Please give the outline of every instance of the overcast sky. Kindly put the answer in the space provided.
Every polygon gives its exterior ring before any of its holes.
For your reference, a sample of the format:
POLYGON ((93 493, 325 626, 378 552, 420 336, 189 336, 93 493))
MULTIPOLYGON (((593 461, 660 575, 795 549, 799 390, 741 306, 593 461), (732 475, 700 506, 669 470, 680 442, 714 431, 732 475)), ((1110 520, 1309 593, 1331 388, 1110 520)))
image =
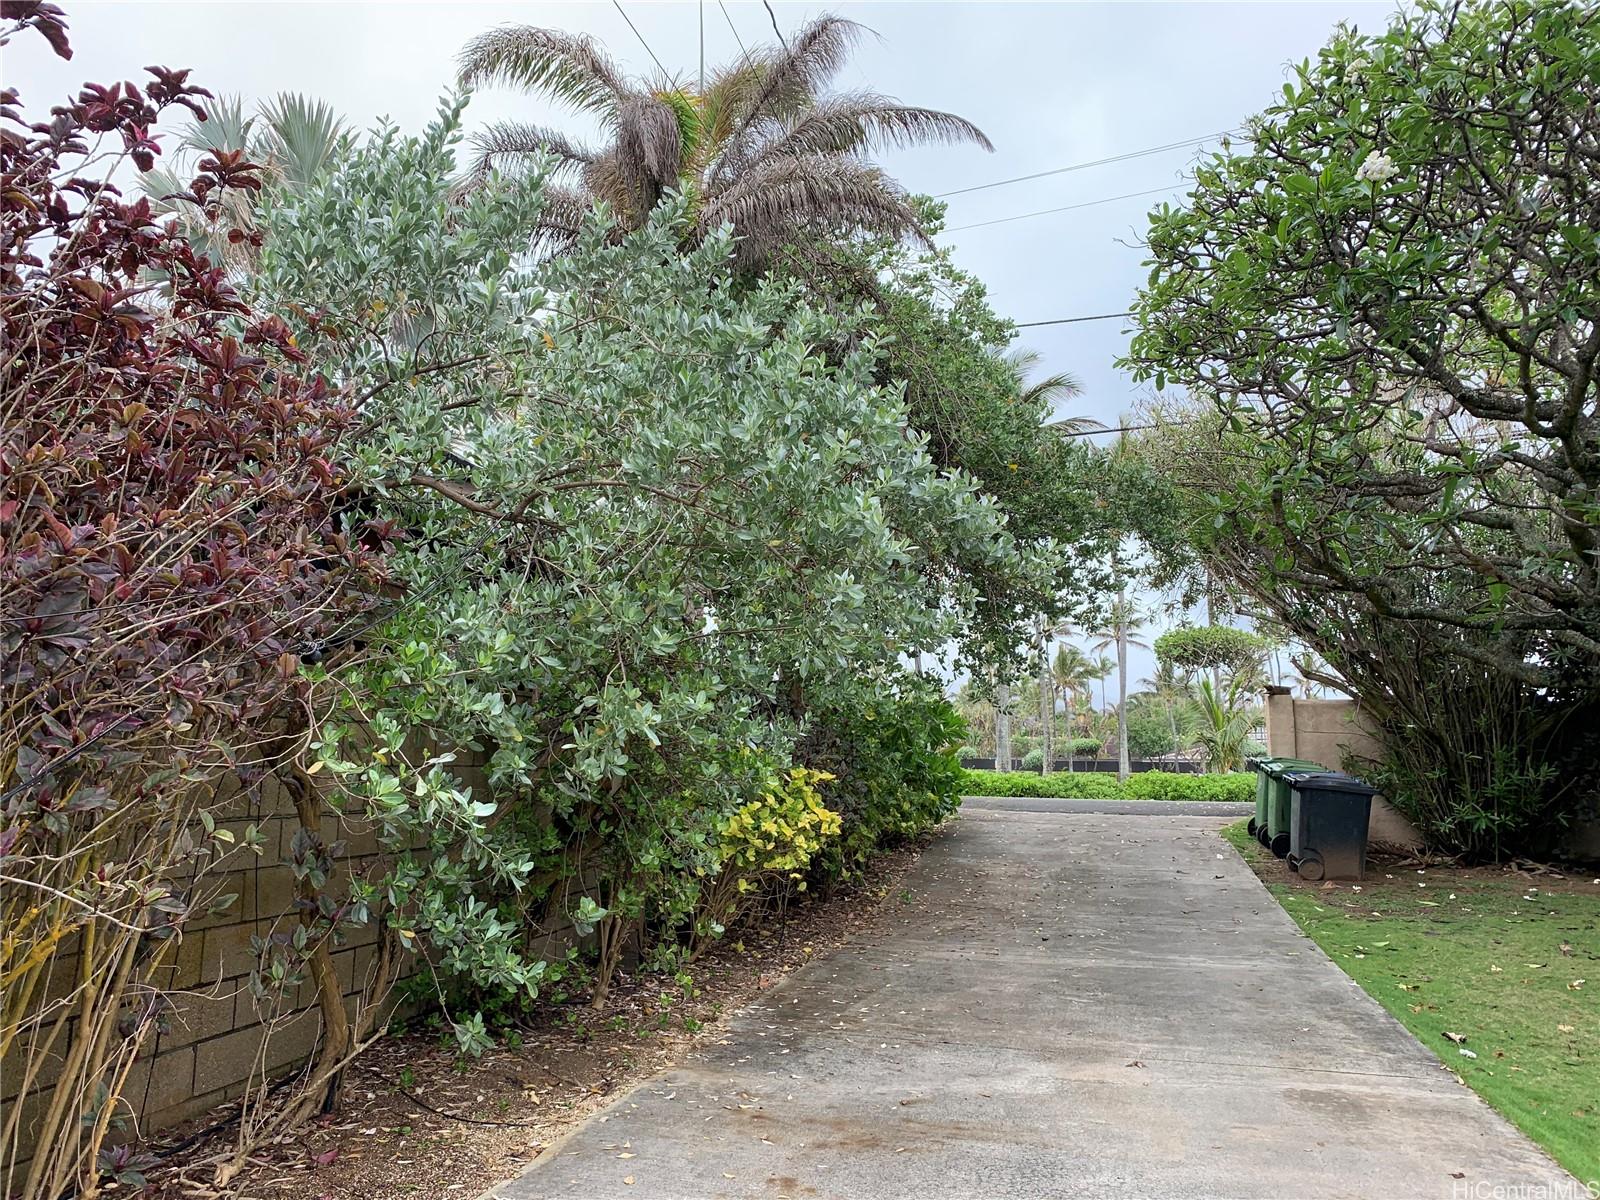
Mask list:
MULTIPOLYGON (((958 112, 985 129, 996 149, 934 147, 888 154, 883 163, 909 190, 936 194, 1234 129, 1279 93, 1290 64, 1315 55, 1340 20, 1374 29, 1386 23, 1392 3, 922 3, 773 4, 784 35, 824 10, 846 15, 873 29, 839 79, 841 88, 872 88, 911 103, 958 112)), ((30 33, 5 50, 4 83, 19 89, 29 109, 56 101, 82 81, 135 77, 146 64, 192 68, 196 83, 258 99, 286 89, 321 97, 361 127, 387 115, 408 131, 421 128, 452 81, 456 51, 476 31, 509 21, 589 32, 634 73, 656 73, 651 54, 611 3, 162 3, 59 0, 68 11, 75 58, 61 63, 30 33)), ((949 233, 961 264, 987 282, 997 311, 1022 323, 1125 311, 1144 275, 1137 241, 1154 195, 949 233)), ((1177 199, 1193 150, 1179 150, 949 198, 951 227, 1164 188, 1177 199)), ((746 46, 775 37, 770 17, 761 3, 624 0, 621 7, 668 71, 692 82, 698 69, 703 18, 705 60, 714 64, 739 53, 734 30, 746 46)), ((1135 400, 1134 384, 1114 364, 1126 346, 1126 322, 1110 320, 1023 330, 1024 343, 1042 351, 1049 369, 1073 371, 1086 390, 1073 409, 1113 425, 1135 400)), ((496 90, 475 97, 467 113, 470 124, 510 117, 589 128, 545 101, 496 90)), ((1133 659, 1134 678, 1150 671, 1148 655, 1133 659)))

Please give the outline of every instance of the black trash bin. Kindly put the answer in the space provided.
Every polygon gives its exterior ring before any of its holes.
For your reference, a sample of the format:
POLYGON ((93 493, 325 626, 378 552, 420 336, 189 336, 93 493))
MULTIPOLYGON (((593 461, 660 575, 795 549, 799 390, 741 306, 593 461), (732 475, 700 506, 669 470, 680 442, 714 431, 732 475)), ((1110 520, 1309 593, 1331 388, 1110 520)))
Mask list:
POLYGON ((1290 841, 1287 856, 1288 865, 1304 879, 1314 881, 1329 879, 1361 879, 1364 873, 1371 804, 1376 788, 1341 772, 1288 772, 1284 777, 1291 790, 1290 841))

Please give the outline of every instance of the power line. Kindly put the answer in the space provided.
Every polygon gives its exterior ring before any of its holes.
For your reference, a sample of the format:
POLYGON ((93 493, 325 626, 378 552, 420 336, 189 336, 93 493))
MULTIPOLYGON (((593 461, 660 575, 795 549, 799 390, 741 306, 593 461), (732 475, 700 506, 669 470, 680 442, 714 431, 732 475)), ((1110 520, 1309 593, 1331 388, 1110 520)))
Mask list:
POLYGON ((786 40, 780 29, 770 0, 763 0, 764 6, 770 18, 773 29, 786 53, 788 49, 786 40))
POLYGON ((1162 187, 1067 205, 954 227, 947 228, 941 233, 951 233, 964 230, 968 230, 1051 214, 1081 209, 1133 198, 1169 193, 1183 184, 1175 183, 1162 187))
POLYGON ((1197 145, 1201 143, 1240 132, 1239 130, 1226 130, 1220 132, 1116 155, 1069 165, 1031 174, 953 190, 937 194, 933 198, 942 198, 969 193, 1120 162, 1197 145))
POLYGON ((1131 316, 1133 312, 1118 312, 1116 313, 1027 322, 1014 322, 1015 327, 1023 328, 1067 324, 1114 319, 1131 316))
POLYGON ((718 4, 743 56, 748 56, 748 52, 737 29, 732 20, 723 0, 717 0, 718 4))
POLYGON ((670 77, 668 72, 638 29, 621 5, 619 0, 612 0, 614 6, 641 43, 664 77, 670 77))

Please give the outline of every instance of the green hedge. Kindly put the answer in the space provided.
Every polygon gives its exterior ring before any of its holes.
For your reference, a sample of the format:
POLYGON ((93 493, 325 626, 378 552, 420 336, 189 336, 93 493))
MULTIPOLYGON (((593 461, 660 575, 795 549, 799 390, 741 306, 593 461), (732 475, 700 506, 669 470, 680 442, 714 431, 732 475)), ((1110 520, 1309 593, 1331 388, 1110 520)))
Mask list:
POLYGON ((962 794, 974 796, 1019 796, 1118 800, 1151 800, 1253 802, 1255 795, 1255 775, 1244 773, 1195 775, 1155 771, 1133 773, 1125 785, 1111 772, 1058 772, 1045 776, 1029 772, 964 771, 962 794))

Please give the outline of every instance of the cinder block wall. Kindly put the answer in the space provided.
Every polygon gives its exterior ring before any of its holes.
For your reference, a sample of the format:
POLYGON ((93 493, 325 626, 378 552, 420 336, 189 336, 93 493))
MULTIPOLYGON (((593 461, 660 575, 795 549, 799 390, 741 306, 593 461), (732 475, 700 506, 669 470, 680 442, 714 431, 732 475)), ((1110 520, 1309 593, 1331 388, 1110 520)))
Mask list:
MULTIPOLYGON (((1365 713, 1357 701, 1349 699, 1313 700, 1271 693, 1265 698, 1268 754, 1306 759, 1337 770, 1351 759, 1379 759, 1383 747, 1375 723, 1365 713)), ((1419 831, 1384 798, 1375 796, 1368 842, 1416 848, 1425 844, 1419 831)), ((1600 862, 1600 817, 1581 817, 1563 833, 1558 852, 1562 858, 1583 862, 1600 862)))
MULTIPOLYGON (((168 1030, 151 1036, 123 1094, 124 1114, 136 1118, 129 1125, 142 1137, 242 1095, 265 1043, 264 1069, 276 1076, 306 1058, 314 1048, 321 1028, 312 987, 306 983, 275 1014, 259 1012, 247 982, 255 961, 250 938, 290 929, 299 920, 292 907, 296 889, 289 849, 298 825, 292 802, 275 780, 266 782, 254 802, 241 795, 214 808, 220 827, 229 829, 240 844, 247 826, 254 823, 264 837, 262 854, 239 850, 228 859, 229 871, 208 878, 206 892, 237 897, 226 910, 193 918, 153 982, 164 987, 171 1004, 168 1030), (269 1037, 263 1015, 274 1017, 269 1037)), ((379 876, 387 865, 372 823, 329 810, 324 816, 326 840, 346 842, 330 894, 343 895, 339 878, 379 876)), ((378 956, 378 930, 372 925, 350 928, 332 956, 351 1012, 365 1001, 378 956)), ((49 1097, 53 1072, 47 1063, 40 1083, 25 1098, 17 1095, 21 1072, 17 1062, 0 1063, 0 1104, 41 1109, 49 1097)), ((462 752, 454 765, 469 785, 483 787, 482 760, 462 752)), ((70 982, 77 970, 70 954, 57 955, 55 978, 70 982)))
MULTIPOLYGON (((1266 698, 1267 752, 1273 756, 1301 758, 1337 771, 1352 760, 1381 758, 1383 747, 1374 724, 1354 699, 1315 700, 1270 693, 1266 698)), ((1415 848, 1423 846, 1423 838, 1416 828, 1381 795, 1373 799, 1368 842, 1415 848)))

